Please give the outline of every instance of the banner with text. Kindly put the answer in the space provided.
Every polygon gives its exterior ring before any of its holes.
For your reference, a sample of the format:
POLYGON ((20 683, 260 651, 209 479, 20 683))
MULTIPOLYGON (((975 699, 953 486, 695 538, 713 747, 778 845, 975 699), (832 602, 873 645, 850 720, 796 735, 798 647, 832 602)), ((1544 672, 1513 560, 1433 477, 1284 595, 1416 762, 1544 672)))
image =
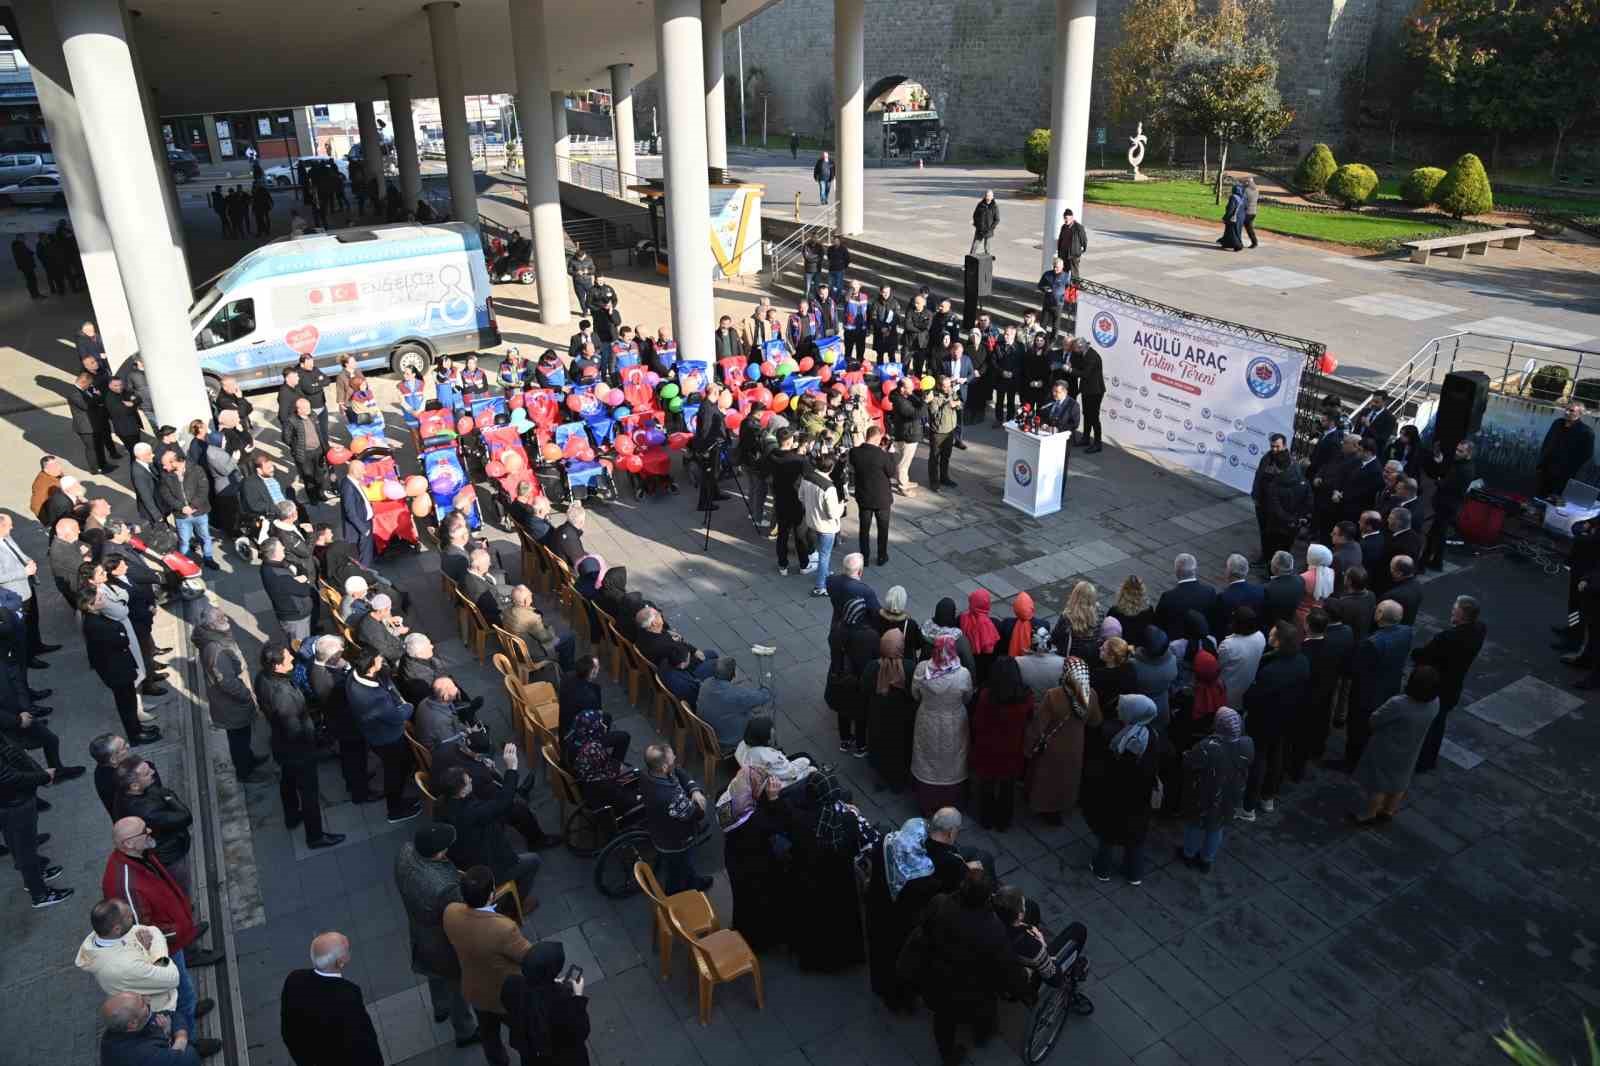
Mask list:
POLYGON ((1228 332, 1100 295, 1082 292, 1076 317, 1082 334, 1101 353, 1107 390, 1101 409, 1105 438, 1168 460, 1244 492, 1249 492, 1259 459, 1268 449, 1268 436, 1279 432, 1292 440, 1298 390, 1306 356, 1302 350, 1228 332))

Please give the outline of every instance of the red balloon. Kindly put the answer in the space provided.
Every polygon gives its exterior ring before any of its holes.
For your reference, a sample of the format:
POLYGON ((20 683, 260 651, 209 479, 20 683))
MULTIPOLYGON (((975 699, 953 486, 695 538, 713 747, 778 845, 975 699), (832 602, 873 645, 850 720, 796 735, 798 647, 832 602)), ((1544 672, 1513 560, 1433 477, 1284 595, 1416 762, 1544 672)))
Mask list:
POLYGON ((760 427, 764 429, 768 427, 772 418, 772 412, 769 410, 764 410, 759 413, 758 419, 760 427))
POLYGON ((686 447, 692 438, 692 434, 685 432, 677 432, 670 435, 668 441, 669 447, 674 451, 681 451, 686 447))
POLYGON ((584 444, 577 449, 577 458, 581 461, 593 461, 595 457, 595 452, 591 446, 584 444))
POLYGON ((832 380, 832 367, 824 366, 818 370, 817 375, 820 382, 826 384, 832 380))
POLYGON ((801 359, 798 364, 798 368, 801 373, 809 373, 812 369, 814 365, 814 360, 808 356, 801 359))
POLYGON ((1319 369, 1324 374, 1331 374, 1335 372, 1338 366, 1338 359, 1330 352, 1325 352, 1321 357, 1319 363, 1319 369))
POLYGON ((745 416, 742 412, 732 411, 725 416, 725 423, 728 430, 733 431, 737 431, 741 425, 745 416))
POLYGON ((882 383, 881 390, 886 397, 894 391, 896 383, 892 380, 887 380, 882 383))
POLYGON ((491 478, 498 479, 504 476, 507 471, 505 465, 497 460, 490 460, 485 466, 485 473, 491 478))
POLYGON ((541 451, 541 455, 546 461, 553 462, 560 460, 562 457, 562 451, 561 447, 552 441, 543 445, 541 451))
POLYGON ((580 412, 583 406, 582 399, 578 394, 570 394, 566 400, 566 405, 572 412, 580 412))
POLYGON ((463 415, 457 420, 456 427, 458 435, 464 436, 473 432, 476 427, 473 418, 467 415, 463 415))
POLYGON ((615 445, 615 449, 618 454, 625 456, 633 454, 636 449, 636 447, 632 439, 624 435, 620 435, 616 438, 615 445))
POLYGON ((643 460, 638 454, 629 454, 621 457, 617 464, 624 470, 630 473, 639 473, 643 468, 643 460))
POLYGON ((525 400, 525 393, 518 391, 514 391, 509 394, 508 401, 509 408, 514 409, 518 409, 523 408, 525 400))
POLYGON ((352 456, 349 450, 341 446, 336 445, 328 449, 326 459, 329 464, 335 466, 340 466, 346 464, 351 460, 352 456))
POLYGON ((776 375, 776 365, 770 361, 765 361, 760 364, 761 373, 765 377, 772 377, 776 375))

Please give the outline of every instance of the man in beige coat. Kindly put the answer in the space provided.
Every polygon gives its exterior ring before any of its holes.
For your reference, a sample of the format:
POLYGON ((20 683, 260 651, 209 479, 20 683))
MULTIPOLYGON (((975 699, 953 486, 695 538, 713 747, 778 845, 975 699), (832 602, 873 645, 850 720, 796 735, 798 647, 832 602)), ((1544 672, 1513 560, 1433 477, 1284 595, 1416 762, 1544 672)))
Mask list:
POLYGON ((531 947, 514 920, 497 913, 490 902, 495 887, 493 874, 486 866, 475 866, 461 874, 462 902, 449 904, 444 911, 443 928, 460 961, 462 993, 477 1013, 485 1056, 491 1066, 509 1066, 509 1057, 502 1040, 501 1029, 507 1018, 500 990, 506 978, 521 973, 521 961, 531 947))
MULTIPOLYGON (((107 996, 129 993, 146 998, 152 1011, 171 1014, 174 1049, 192 1048, 203 1059, 222 1051, 222 1042, 215 1038, 196 1036, 186 1014, 180 1028, 179 995, 183 974, 170 958, 167 939, 158 927, 136 924, 133 912, 125 900, 110 898, 98 902, 91 910, 91 932, 80 946, 74 964, 94 977, 107 996)), ((193 1018, 203 1016, 216 1005, 208 998, 193 1002, 193 1018)))

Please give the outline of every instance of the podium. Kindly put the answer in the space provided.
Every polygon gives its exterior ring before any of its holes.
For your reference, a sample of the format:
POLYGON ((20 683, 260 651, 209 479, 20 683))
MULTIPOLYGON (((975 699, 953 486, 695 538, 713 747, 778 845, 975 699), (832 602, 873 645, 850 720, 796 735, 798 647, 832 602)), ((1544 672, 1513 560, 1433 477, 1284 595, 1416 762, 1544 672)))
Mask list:
POLYGON ((1008 440, 1004 502, 1032 517, 1042 517, 1060 511, 1063 483, 1066 472, 1066 456, 1071 434, 1067 432, 1040 435, 1021 430, 1014 421, 1005 425, 1008 440))

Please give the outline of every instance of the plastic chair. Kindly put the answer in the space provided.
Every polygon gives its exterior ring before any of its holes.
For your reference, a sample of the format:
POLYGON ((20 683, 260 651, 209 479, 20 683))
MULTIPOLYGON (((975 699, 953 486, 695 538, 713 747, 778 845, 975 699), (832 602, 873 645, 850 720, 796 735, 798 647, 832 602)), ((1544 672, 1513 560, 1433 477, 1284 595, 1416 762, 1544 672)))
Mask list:
POLYGON ((423 771, 431 771, 431 753, 428 748, 419 741, 415 735, 413 722, 407 721, 404 725, 404 734, 410 748, 417 763, 423 771))
POLYGON ((655 949, 661 957, 661 978, 665 981, 670 975, 674 933, 667 917, 669 912, 677 915, 680 923, 697 937, 719 930, 720 926, 711 901, 703 892, 691 889, 668 896, 664 893, 649 864, 643 861, 636 861, 633 870, 635 880, 654 906, 655 949))
POLYGON ((759 961, 743 936, 734 930, 716 930, 699 937, 692 935, 676 914, 668 910, 665 915, 673 929, 689 947, 699 973, 699 1019, 702 1026, 709 1025, 715 985, 733 981, 747 975, 752 976, 758 1009, 764 1009, 764 989, 759 961))
POLYGON ((431 821, 438 800, 437 796, 431 791, 429 774, 423 770, 414 771, 414 781, 422 798, 425 814, 431 821))
POLYGON ((459 609, 465 614, 466 622, 463 635, 464 641, 481 665, 484 661, 487 653, 487 642, 491 627, 476 604, 456 587, 455 594, 459 609))
POLYGON ((515 880, 511 880, 499 884, 491 898, 490 904, 503 914, 502 905, 509 900, 510 904, 509 908, 513 913, 503 915, 513 919, 520 929, 524 921, 524 915, 521 897, 515 880))
MULTIPOLYGON (((559 666, 553 659, 534 660, 524 639, 497 625, 491 625, 491 629, 522 683, 531 683, 535 675, 547 671, 559 682, 561 675, 559 666)), ((500 657, 496 652, 496 660, 500 657)))
POLYGON ((714 730, 704 720, 699 718, 687 705, 679 701, 690 738, 700 750, 704 761, 704 783, 708 792, 714 789, 718 764, 731 757, 731 753, 725 755, 721 750, 720 743, 714 730))
POLYGON ((638 704, 640 696, 640 685, 651 684, 655 676, 655 668, 642 654, 633 642, 624 640, 623 645, 625 658, 629 667, 628 684, 629 704, 638 704))
POLYGON ((613 677, 620 683, 625 677, 625 642, 615 621, 602 613, 602 618, 604 623, 611 652, 609 670, 613 677))

